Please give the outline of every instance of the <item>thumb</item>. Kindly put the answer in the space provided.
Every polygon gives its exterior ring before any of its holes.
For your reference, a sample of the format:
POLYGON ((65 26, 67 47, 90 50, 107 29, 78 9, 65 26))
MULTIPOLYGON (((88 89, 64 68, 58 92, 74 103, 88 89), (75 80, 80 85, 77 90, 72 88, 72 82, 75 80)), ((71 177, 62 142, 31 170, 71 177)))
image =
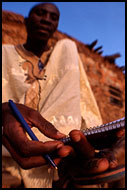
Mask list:
POLYGON ((57 130, 53 125, 54 124, 52 124, 48 121, 42 117, 40 113, 34 110, 33 109, 31 116, 30 118, 29 116, 29 120, 32 124, 33 125, 39 129, 40 131, 41 132, 45 135, 50 138, 58 140, 56 139, 59 139, 64 138, 66 135, 57 130))

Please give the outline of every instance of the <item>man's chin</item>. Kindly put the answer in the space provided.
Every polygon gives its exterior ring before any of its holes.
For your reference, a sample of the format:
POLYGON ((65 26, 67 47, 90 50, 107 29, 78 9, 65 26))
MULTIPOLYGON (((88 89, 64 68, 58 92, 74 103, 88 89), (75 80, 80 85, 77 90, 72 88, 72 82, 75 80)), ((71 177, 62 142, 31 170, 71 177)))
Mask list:
POLYGON ((41 35, 36 35, 36 39, 42 41, 48 41, 49 39, 52 35, 50 35, 47 33, 43 33, 42 35, 40 34, 41 35))

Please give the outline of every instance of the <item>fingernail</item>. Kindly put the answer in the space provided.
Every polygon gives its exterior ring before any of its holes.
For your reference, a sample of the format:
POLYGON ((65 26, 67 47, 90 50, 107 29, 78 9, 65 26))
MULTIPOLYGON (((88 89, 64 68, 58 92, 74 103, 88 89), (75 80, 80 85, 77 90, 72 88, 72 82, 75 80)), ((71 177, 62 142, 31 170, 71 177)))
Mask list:
POLYGON ((116 168, 114 167, 118 166, 118 161, 116 160, 114 160, 109 163, 110 165, 109 164, 110 168, 116 168))
POLYGON ((66 135, 58 131, 57 130, 57 135, 60 136, 61 136, 61 138, 66 136, 66 135))
POLYGON ((80 135, 77 135, 77 134, 73 136, 73 140, 77 142, 79 142, 81 138, 80 139, 80 135))
POLYGON ((125 130, 121 130, 117 132, 117 136, 118 138, 124 136, 125 134, 125 130))
POLYGON ((61 148, 63 145, 62 143, 61 143, 57 145, 57 149, 61 148))

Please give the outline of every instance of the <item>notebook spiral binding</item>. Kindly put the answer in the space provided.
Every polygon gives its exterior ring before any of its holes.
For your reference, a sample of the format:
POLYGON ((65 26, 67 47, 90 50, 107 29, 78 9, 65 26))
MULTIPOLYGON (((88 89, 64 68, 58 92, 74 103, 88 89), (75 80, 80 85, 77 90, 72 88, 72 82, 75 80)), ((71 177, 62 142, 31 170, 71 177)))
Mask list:
MULTIPOLYGON (((107 131, 111 131, 119 128, 124 128, 125 126, 125 117, 122 118, 111 122, 109 122, 109 123, 94 127, 88 128, 87 128, 83 130, 82 131, 85 136, 91 135, 99 133, 103 133, 107 131)), ((70 137, 65 137, 67 138, 63 138, 60 140, 64 143, 67 143, 71 141, 70 137)))

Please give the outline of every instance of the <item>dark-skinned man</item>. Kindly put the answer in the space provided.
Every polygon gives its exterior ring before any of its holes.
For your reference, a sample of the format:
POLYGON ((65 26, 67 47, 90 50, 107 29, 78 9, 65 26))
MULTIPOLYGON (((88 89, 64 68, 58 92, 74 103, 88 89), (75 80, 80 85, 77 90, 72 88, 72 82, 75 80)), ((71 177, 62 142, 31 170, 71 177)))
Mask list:
MULTIPOLYGON (((64 137, 70 133, 71 138, 78 148, 80 153, 89 159, 94 158, 95 152, 94 148, 88 143, 86 139, 79 130, 102 124, 102 120, 95 98, 93 94, 81 61, 77 51, 76 45, 73 41, 66 39, 61 40, 53 47, 49 47, 48 42, 57 28, 60 15, 58 8, 53 3, 40 3, 31 9, 28 18, 26 18, 27 40, 25 44, 20 44, 16 46, 10 45, 4 45, 2 53, 2 77, 2 103, 3 146, 3 162, 7 169, 13 164, 12 172, 20 178, 22 176, 23 181, 26 188, 45 188, 52 187, 52 183, 54 176, 54 171, 44 158, 42 155, 54 153, 54 161, 57 165, 63 158, 76 155, 73 147, 64 145, 59 139, 64 137), (39 139, 39 142, 31 141, 28 136, 24 131, 21 125, 14 117, 7 103, 9 99, 12 99, 16 104, 23 116, 39 139), (13 158, 9 157, 8 150, 13 158), (82 126, 82 120, 84 120, 84 124, 82 126)), ((110 167, 110 162, 105 158, 101 158, 97 168, 96 164, 90 168, 90 172, 93 171, 96 173, 104 171, 110 167)), ((112 168, 118 164, 112 161, 112 163, 112 168)))

